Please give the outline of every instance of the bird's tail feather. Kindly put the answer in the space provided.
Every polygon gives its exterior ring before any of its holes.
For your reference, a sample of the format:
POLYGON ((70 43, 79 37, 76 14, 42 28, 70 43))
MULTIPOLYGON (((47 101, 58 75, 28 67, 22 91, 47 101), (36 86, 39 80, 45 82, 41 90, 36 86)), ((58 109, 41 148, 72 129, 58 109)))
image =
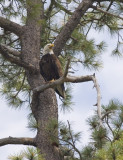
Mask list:
POLYGON ((66 95, 65 94, 65 89, 64 84, 60 84, 62 85, 57 85, 57 87, 55 89, 56 93, 61 97, 65 99, 66 95))

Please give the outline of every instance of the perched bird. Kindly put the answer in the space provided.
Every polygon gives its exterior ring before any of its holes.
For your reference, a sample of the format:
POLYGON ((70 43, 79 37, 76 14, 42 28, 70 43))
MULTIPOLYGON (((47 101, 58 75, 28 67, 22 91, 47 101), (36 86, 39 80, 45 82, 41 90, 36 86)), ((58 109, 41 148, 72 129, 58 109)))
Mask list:
MULTIPOLYGON (((43 77, 46 80, 44 81, 49 81, 51 82, 58 79, 63 76, 63 74, 61 64, 57 57, 55 55, 53 51, 54 44, 48 44, 44 47, 43 51, 43 55, 41 59, 39 64, 40 66, 40 72, 43 77)), ((56 92, 60 97, 65 98, 65 90, 64 83, 58 85, 54 88, 56 92)))

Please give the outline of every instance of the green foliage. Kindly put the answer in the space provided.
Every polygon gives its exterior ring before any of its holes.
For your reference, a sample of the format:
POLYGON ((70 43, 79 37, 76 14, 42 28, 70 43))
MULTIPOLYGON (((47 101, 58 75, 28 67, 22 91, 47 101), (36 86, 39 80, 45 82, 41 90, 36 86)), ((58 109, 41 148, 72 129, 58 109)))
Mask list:
POLYGON ((106 136, 107 138, 107 133, 105 128, 100 128, 97 130, 95 129, 92 133, 91 138, 92 136, 92 139, 94 142, 95 147, 98 148, 102 148, 106 142, 107 141, 106 136))
POLYGON ((103 149, 97 151, 95 158, 95 160, 97 159, 102 160, 108 159, 109 160, 115 160, 113 159, 118 160, 122 160, 123 156, 123 142, 122 144, 123 140, 123 134, 120 135, 122 135, 120 139, 115 141, 116 142, 111 143, 107 143, 103 149))
POLYGON ((99 117, 95 116, 91 118, 89 118, 88 117, 87 122, 90 127, 90 129, 94 129, 94 130, 98 128, 99 125, 98 118, 99 117))
POLYGON ((59 123, 59 139, 60 147, 61 157, 62 155, 65 159, 65 157, 71 160, 72 160, 76 159, 76 155, 79 155, 77 156, 81 157, 81 154, 79 150, 76 146, 79 141, 80 143, 81 134, 80 132, 76 133, 72 130, 71 125, 69 122, 69 120, 67 125, 62 122, 59 123))
MULTIPOLYGON (((78 142, 80 142, 81 135, 80 132, 76 133, 72 130, 72 126, 69 122, 69 120, 67 125, 62 122, 57 123, 57 120, 51 118, 47 126, 46 131, 49 135, 49 138, 52 145, 59 146, 60 154, 60 156, 65 158, 69 160, 76 160, 76 157, 78 157, 78 160, 103 160, 107 159, 110 160, 114 160, 114 156, 116 160, 122 160, 123 152, 122 147, 123 149, 123 142, 122 144, 123 138, 123 128, 122 130, 123 122, 123 106, 119 101, 115 100, 111 100, 108 105, 102 106, 103 112, 103 118, 104 116, 103 123, 104 127, 103 128, 99 126, 98 120, 97 113, 93 117, 88 119, 88 122, 90 126, 91 132, 91 141, 89 145, 82 148, 84 149, 80 150, 77 147, 78 142)), ((29 148, 26 152, 23 152, 23 154, 17 155, 16 157, 17 159, 20 155, 24 155, 23 156, 21 160, 25 157, 25 158, 30 159, 32 158, 36 160, 38 152, 33 148, 29 148)), ((11 158, 15 158, 15 156, 11 156, 11 158)))
POLYGON ((81 137, 81 133, 80 132, 76 133, 74 133, 74 132, 71 128, 71 126, 68 121, 68 125, 63 124, 65 123, 60 123, 59 127, 60 133, 59 131, 60 136, 59 134, 62 145, 63 144, 65 144, 69 146, 74 147, 71 145, 75 145, 78 141, 79 142, 81 137))
MULTIPOLYGON (((65 49, 65 55, 68 56, 72 56, 74 60, 76 55, 77 58, 79 54, 80 56, 78 57, 82 57, 78 59, 82 62, 82 64, 83 66, 89 69, 99 69, 97 68, 101 67, 102 63, 100 59, 101 52, 105 50, 106 45, 103 41, 98 44, 96 44, 94 39, 89 39, 84 35, 80 29, 81 28, 77 28, 72 34, 71 39, 68 43, 68 44, 65 49)), ((77 63, 77 62, 78 61, 74 62, 77 63)))
MULTIPOLYGON (((0 82, 2 82, 2 87, 1 85, 0 91, 1 95, 3 95, 6 99, 10 107, 11 106, 16 108, 20 107, 19 108, 24 105, 28 102, 29 102, 30 98, 30 91, 29 86, 27 82, 25 74, 25 70, 23 68, 19 67, 14 64, 11 63, 7 61, 0 55, 0 82)), ((19 38, 10 32, 5 30, 2 30, 0 33, 0 43, 6 44, 19 51, 21 50, 20 43, 20 42, 19 38)), ((26 104, 29 105, 29 104, 30 103, 26 104)))
POLYGON ((48 125, 47 123, 46 131, 49 136, 49 139, 52 145, 58 146, 59 145, 58 138, 58 123, 56 119, 50 119, 48 125))
POLYGON ((72 110, 72 105, 74 105, 74 103, 72 101, 72 97, 71 92, 72 94, 71 90, 73 90, 69 87, 67 87, 67 89, 65 91, 65 95, 66 95, 65 99, 62 100, 62 104, 60 105, 61 109, 62 111, 63 109, 64 114, 67 110, 68 112, 72 110))
POLYGON ((40 153, 38 149, 33 147, 27 147, 27 149, 26 150, 22 150, 20 154, 18 155, 13 155, 9 156, 9 159, 12 160, 45 160, 43 157, 43 155, 40 155, 40 153))
POLYGON ((91 145, 83 149, 82 154, 85 158, 85 160, 88 156, 88 160, 90 157, 90 160, 106 160, 104 159, 113 160, 115 156, 115 158, 116 160, 120 160, 119 156, 121 158, 123 153, 120 145, 122 141, 123 128, 123 104, 121 103, 117 100, 111 100, 108 105, 102 106, 103 112, 102 111, 103 121, 103 128, 99 126, 98 120, 97 113, 91 118, 88 119, 88 123, 90 127, 91 131, 91 145), (88 150, 91 150, 89 154, 88 150))
POLYGON ((95 150, 93 146, 89 145, 83 148, 81 153, 82 157, 83 160, 92 160, 95 154, 95 150))
POLYGON ((115 100, 110 100, 109 104, 104 106, 103 104, 102 107, 103 108, 105 112, 111 111, 115 112, 119 107, 119 101, 115 100))
POLYGON ((37 122, 32 113, 30 115, 29 113, 28 120, 28 126, 27 127, 32 131, 37 131, 38 127, 38 126, 37 122))
MULTIPOLYGON (((75 61, 71 63, 71 67, 76 64, 81 62, 84 67, 90 69, 98 69, 102 67, 101 54, 104 50, 106 46, 105 42, 97 42, 93 39, 88 39, 88 35, 91 30, 92 29, 96 30, 100 30, 106 26, 110 29, 111 32, 117 34, 119 30, 118 28, 120 24, 120 20, 115 17, 107 15, 103 13, 100 13, 96 11, 91 10, 87 12, 81 20, 81 22, 76 28, 72 34, 65 47, 60 58, 62 63, 63 68, 64 70, 66 59, 71 55, 72 60, 79 59, 79 62, 75 61)), ((63 4, 61 1, 56 1, 46 5, 44 4, 44 19, 40 19, 39 24, 43 29, 41 39, 41 45, 43 48, 46 43, 53 42, 64 26, 64 24, 68 21, 70 14, 78 5, 77 1, 66 0, 63 4), (61 21, 57 18, 60 17, 61 21), (62 15, 60 11, 60 10, 62 10, 62 15), (56 19, 56 21, 53 20, 56 19)), ((1 65, 2 63, 0 74, 0 81, 5 82, 1 90, 5 96, 8 100, 9 104, 15 106, 15 107, 22 106, 23 103, 29 101, 30 98, 31 100, 29 88, 25 78, 24 84, 22 86, 24 76, 24 72, 21 68, 14 65, 12 67, 10 63, 3 60, 1 56, 1 65), (26 99, 24 99, 19 95, 22 94, 26 95, 26 99), (17 78, 19 73, 20 73, 19 78, 17 78), (4 61, 4 66, 3 64, 4 61)), ((31 1, 27 1, 27 4, 25 0, 14 0, 6 2, 5 0, 2 0, 0 5, 1 7, 1 13, 9 19, 13 17, 19 18, 19 20, 24 20, 24 25, 26 22, 26 9, 27 5, 28 5, 32 6, 31 17, 35 17, 39 11, 42 4, 31 4, 31 1)), ((20 51, 21 49, 20 39, 16 36, 10 32, 3 30, 0 34, 0 42, 8 45, 20 51)), ((67 108, 72 105, 70 92, 68 88, 66 99, 62 105, 63 108, 67 108)), ((118 46, 113 52, 114 55, 119 55, 122 53, 119 48, 120 42, 119 40, 118 46)), ((117 12, 121 13, 122 8, 122 4, 117 1, 115 4, 115 7, 119 9, 117 12)), ((101 3, 101 7, 105 10, 110 3, 101 3)), ((109 10, 112 14, 114 9, 112 7, 109 10)))
POLYGON ((28 160, 45 160, 43 157, 43 155, 41 155, 38 149, 33 147, 26 147, 28 148, 24 151, 23 152, 24 158, 26 158, 28 160))
POLYGON ((25 73, 25 72, 22 68, 15 66, 17 65, 12 65, 9 63, 5 61, 3 61, 1 66, 0 69, 0 78, 3 84, 0 90, 2 95, 6 98, 9 105, 10 106, 17 108, 22 106, 22 104, 24 104, 29 101, 30 93, 29 86, 26 80, 25 73))
POLYGON ((23 160, 23 155, 21 154, 17 154, 19 155, 12 155, 8 157, 8 159, 13 160, 23 160))
MULTIPOLYGON (((122 143, 121 143, 123 139, 122 135, 123 117, 123 105, 118 102, 112 101, 106 106, 102 105, 103 114, 103 118, 104 128, 100 128, 98 121, 97 112, 96 115, 88 120, 89 125, 92 132, 91 137, 91 145, 85 147, 81 152, 77 149, 76 145, 80 139, 80 133, 74 133, 68 121, 68 125, 63 124, 58 124, 56 120, 51 120, 47 126, 46 130, 49 134, 49 138, 52 144, 54 143, 62 145, 61 149, 63 156, 68 156, 70 160, 74 160, 77 154, 80 159, 86 160, 90 160, 95 158, 100 160, 107 159, 113 159, 113 155, 118 160, 122 159, 123 154, 121 149, 123 148, 122 143)), ((91 9, 89 9, 86 13, 81 19, 80 24, 76 28, 67 42, 64 48, 60 58, 64 70, 67 58, 70 56, 73 61, 71 64, 71 67, 80 62, 85 68, 92 69, 98 69, 102 66, 101 55, 104 51, 107 46, 104 41, 100 42, 101 41, 96 42, 94 38, 90 39, 88 36, 90 32, 94 30, 98 32, 108 30, 111 35, 118 35, 117 46, 113 51, 113 55, 122 56, 122 37, 120 33, 123 24, 122 21, 114 16, 110 15, 91 9)), ((8 62, 0 55, 0 80, 3 84, 0 90, 1 94, 8 100, 9 106, 13 106, 16 108, 20 107, 24 104, 30 105, 31 97, 31 92, 25 76, 25 70, 15 65, 8 62)), ((41 38, 41 43, 42 49, 45 44, 50 42, 54 42, 56 38, 66 23, 69 19, 71 14, 78 5, 79 1, 75 0, 65 0, 62 4, 61 0, 55 0, 55 2, 51 1, 50 5, 44 3, 44 16, 39 20, 37 22, 38 25, 41 25, 42 29, 41 38)), ((30 18, 36 18, 38 13, 40 12, 40 8, 43 3, 39 5, 32 3, 34 1, 27 1, 27 4, 25 0, 10 0, 12 1, 1 0, 0 5, 0 11, 1 15, 9 19, 13 18, 23 24, 26 24, 26 13, 27 5, 30 5, 32 10, 31 9, 30 18)), ((3 30, 0 33, 0 43, 3 43, 17 50, 17 51, 21 51, 21 46, 20 39, 9 31, 3 30)), ((10 156, 9 159, 14 160, 21 160, 25 159, 32 160, 43 160, 36 148, 27 148, 27 150, 18 155, 10 156)), ((96 7, 101 7, 104 11, 108 11, 112 14, 121 15, 123 8, 123 4, 117 0, 112 5, 111 2, 100 3, 96 3, 96 7)), ((66 97, 61 106, 63 111, 71 109, 73 102, 71 102, 72 97, 69 85, 66 91, 66 97)), ((33 131, 37 130, 38 125, 34 117, 30 116, 28 126, 33 131)))
POLYGON ((6 16, 8 18, 12 17, 17 18, 15 17, 21 16, 21 17, 25 16, 25 0, 14 0, 10 1, 2 0, 0 6, 1 10, 0 10, 2 15, 6 16))

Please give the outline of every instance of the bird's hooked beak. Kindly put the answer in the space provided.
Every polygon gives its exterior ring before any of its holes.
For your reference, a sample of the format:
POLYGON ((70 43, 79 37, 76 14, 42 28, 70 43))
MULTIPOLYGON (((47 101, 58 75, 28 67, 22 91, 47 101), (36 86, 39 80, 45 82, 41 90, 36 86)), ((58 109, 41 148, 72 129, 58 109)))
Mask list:
POLYGON ((54 46, 54 44, 50 44, 49 48, 52 49, 54 46))

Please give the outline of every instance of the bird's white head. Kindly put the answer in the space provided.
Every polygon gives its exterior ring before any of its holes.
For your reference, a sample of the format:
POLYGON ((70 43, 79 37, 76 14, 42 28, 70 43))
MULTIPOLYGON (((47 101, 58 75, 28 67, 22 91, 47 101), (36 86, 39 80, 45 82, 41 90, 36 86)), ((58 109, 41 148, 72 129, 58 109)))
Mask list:
POLYGON ((48 54, 54 54, 53 50, 54 44, 49 44, 45 45, 45 46, 43 50, 43 55, 48 54))

